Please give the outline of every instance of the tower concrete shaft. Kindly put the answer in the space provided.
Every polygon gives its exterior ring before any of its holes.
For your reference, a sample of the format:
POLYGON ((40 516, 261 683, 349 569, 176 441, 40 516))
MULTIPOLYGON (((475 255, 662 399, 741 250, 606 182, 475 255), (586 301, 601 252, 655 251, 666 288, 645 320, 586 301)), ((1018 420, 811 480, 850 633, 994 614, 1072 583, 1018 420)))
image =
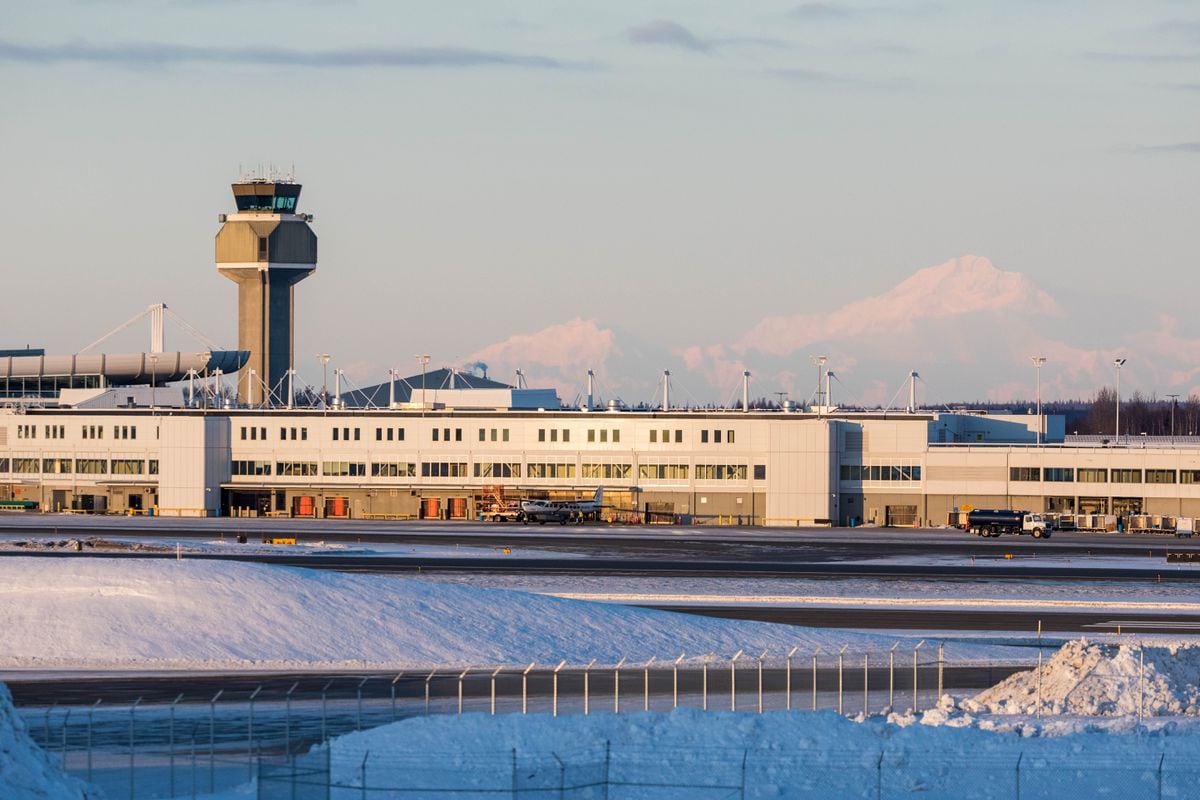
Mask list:
POLYGON ((277 181, 249 180, 232 185, 238 213, 220 216, 223 225, 216 237, 216 265, 220 273, 238 284, 238 327, 239 349, 249 351, 250 357, 238 382, 238 401, 258 403, 272 401, 266 389, 284 397, 283 382, 294 364, 294 285, 315 271, 317 260, 317 239, 310 227, 312 216, 296 213, 295 208, 301 188, 299 184, 277 181), (268 389, 253 385, 246 378, 252 373, 255 383, 263 380, 268 389))

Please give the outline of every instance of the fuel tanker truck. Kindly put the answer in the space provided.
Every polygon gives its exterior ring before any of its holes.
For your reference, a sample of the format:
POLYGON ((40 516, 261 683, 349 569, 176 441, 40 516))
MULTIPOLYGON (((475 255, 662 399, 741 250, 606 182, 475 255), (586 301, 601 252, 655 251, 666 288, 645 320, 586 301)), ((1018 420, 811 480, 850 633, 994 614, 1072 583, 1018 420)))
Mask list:
POLYGON ((1051 534, 1050 525, 1042 514, 1004 509, 975 509, 959 515, 959 527, 978 536, 998 537, 1002 534, 1029 534, 1036 538, 1049 538, 1051 534))

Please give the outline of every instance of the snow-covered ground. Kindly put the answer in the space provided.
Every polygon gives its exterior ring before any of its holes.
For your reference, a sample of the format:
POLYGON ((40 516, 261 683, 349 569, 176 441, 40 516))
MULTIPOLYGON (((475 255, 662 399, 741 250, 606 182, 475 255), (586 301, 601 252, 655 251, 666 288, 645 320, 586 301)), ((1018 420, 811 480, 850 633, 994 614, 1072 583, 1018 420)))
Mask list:
MULTIPOLYGON (((306 759, 316 764, 327 751, 332 779, 343 787, 330 800, 361 796, 364 772, 369 787, 439 791, 473 785, 509 793, 513 779, 526 788, 599 783, 605 769, 609 799, 718 795, 744 790, 747 797, 1015 797, 1033 797, 1156 796, 1194 796, 1200 755, 1200 643, 1159 637, 1145 646, 1128 639, 1069 643, 1037 668, 970 697, 946 697, 930 710, 848 720, 830 712, 731 714, 683 709, 670 713, 573 716, 470 715, 417 718, 336 739, 306 759), (651 790, 652 782, 667 782, 669 790, 651 790)), ((411 669, 429 666, 612 662, 692 654, 826 649, 885 652, 896 637, 694 617, 453 581, 335 573, 230 562, 68 558, 0 558, 0 669, 175 670, 411 669)), ((1020 605, 1030 600, 1078 603, 1079 586, 1050 584, 887 582, 708 583, 722 579, 690 579, 720 598, 737 591, 761 597, 839 598, 856 604, 878 598, 1020 605)), ((0 693, 0 798, 80 798, 84 790, 31 745, 4 693, 0 693)), ((1164 612, 1190 605, 1186 586, 1105 584, 1086 603, 1159 603, 1164 612)), ((957 664, 980 660, 1036 661, 1037 652, 948 640, 946 657, 957 664)), ((573 576, 539 585, 579 595, 619 593, 610 577, 594 585, 573 576)), ((254 796, 253 785, 223 793, 222 800, 254 796)))
MULTIPOLYGON (((410 669, 434 666, 524 664, 529 662, 585 664, 594 658, 600 664, 712 653, 728 656, 738 651, 783 653, 797 645, 805 652, 849 646, 850 652, 887 651, 896 637, 692 616, 504 590, 395 577, 338 573, 240 563, 181 560, 61 559, 7 557, 0 560, 0 603, 8 613, 0 631, 0 669, 160 670, 287 670, 410 669)), ((953 662, 1029 659, 1029 652, 948 641, 945 656, 953 662)))

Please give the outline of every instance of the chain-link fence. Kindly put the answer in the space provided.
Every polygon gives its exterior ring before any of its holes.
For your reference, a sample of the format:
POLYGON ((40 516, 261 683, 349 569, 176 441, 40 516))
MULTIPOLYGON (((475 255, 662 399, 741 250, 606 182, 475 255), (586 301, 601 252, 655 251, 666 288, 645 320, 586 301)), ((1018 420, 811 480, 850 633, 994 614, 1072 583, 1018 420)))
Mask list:
POLYGON ((921 752, 882 749, 856 750, 814 747, 788 752, 709 746, 633 748, 606 743, 593 747, 536 752, 504 751, 447 754, 386 751, 342 752, 323 745, 302 756, 261 759, 257 800, 373 800, 411 798, 546 800, 612 800, 793 798, 797 800, 923 798, 998 800, 1087 800, 1104 795, 1129 800, 1195 797, 1200 780, 1200 766, 1140 747, 1116 761, 1111 757, 1060 751, 1049 757, 1019 749, 1003 753, 921 752))
MULTIPOLYGON (((111 800, 199 796, 258 779, 264 791, 281 782, 289 785, 287 796, 321 782, 318 747, 338 735, 420 715, 461 713, 579 715, 666 711, 678 708, 745 713, 824 710, 855 717, 933 708, 941 694, 971 695, 1026 667, 1015 664, 949 663, 936 643, 911 648, 855 654, 847 648, 809 652, 770 653, 601 665, 533 664, 501 667, 455 667, 394 674, 220 678, 83 680, 11 685, 15 701, 35 741, 59 757, 69 772, 99 785, 111 800)), ((597 779, 584 778, 597 760, 573 752, 559 779, 565 796, 587 797, 597 779)), ((335 762, 333 777, 324 779, 327 788, 348 785, 353 776, 335 762)), ((742 785, 722 771, 710 788, 714 793, 742 785)), ((384 784, 373 788, 358 783, 359 796, 387 797, 384 784)), ((366 773, 398 756, 382 753, 365 765, 366 773)), ((517 773, 543 775, 556 763, 551 756, 546 765, 517 773)), ((419 789, 397 785, 400 797, 421 796, 419 789)), ((618 751, 623 766, 636 754, 618 751)), ((610 772, 603 781, 612 788, 619 782, 610 772)))

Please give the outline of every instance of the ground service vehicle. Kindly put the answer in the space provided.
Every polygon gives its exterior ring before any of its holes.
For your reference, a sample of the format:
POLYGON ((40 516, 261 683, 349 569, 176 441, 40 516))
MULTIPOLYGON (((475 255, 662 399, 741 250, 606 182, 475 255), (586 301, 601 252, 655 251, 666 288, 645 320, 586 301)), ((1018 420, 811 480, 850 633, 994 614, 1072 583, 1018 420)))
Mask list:
POLYGON ((1048 538, 1051 534, 1050 527, 1042 514, 1004 509, 997 510, 978 509, 967 512, 965 529, 979 536, 997 537, 1004 533, 1017 534, 1030 534, 1036 538, 1048 538))

